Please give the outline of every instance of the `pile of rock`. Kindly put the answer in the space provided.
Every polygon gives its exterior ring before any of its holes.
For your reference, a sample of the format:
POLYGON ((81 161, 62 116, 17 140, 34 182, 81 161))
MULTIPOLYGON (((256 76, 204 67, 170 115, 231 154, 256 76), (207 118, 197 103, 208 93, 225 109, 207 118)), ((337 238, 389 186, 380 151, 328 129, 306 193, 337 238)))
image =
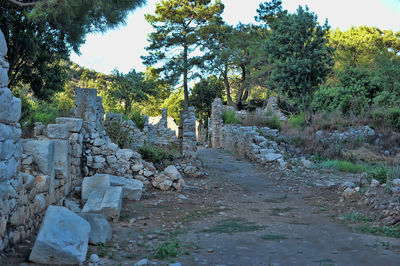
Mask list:
POLYGON ((386 225, 396 225, 400 224, 400 179, 396 179, 392 180, 390 184, 380 184, 376 179, 372 179, 368 189, 365 193, 363 199, 360 200, 358 204, 361 205, 366 205, 379 213, 378 215, 386 225))
POLYGON ((208 172, 205 170, 197 166, 190 162, 187 162, 185 163, 176 164, 175 166, 176 168, 181 174, 182 175, 189 178, 203 178, 208 176, 208 172))
POLYGON ((53 206, 49 206, 37 237, 29 259, 34 262, 48 264, 77 264, 81 263, 85 260, 88 247, 88 243, 93 244, 105 243, 111 239, 112 233, 111 227, 107 220, 117 221, 120 215, 121 208, 123 199, 134 200, 139 200, 142 194, 143 184, 141 181, 129 179, 122 177, 105 174, 97 174, 83 179, 81 191, 81 198, 84 205, 83 210, 80 209, 78 204, 70 200, 65 200, 63 204, 67 207, 53 206))

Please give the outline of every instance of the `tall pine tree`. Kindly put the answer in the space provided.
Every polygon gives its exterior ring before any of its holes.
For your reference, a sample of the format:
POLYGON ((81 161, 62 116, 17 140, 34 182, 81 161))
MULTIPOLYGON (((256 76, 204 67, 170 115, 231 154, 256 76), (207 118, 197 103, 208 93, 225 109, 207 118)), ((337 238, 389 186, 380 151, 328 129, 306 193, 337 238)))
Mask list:
POLYGON ((155 15, 147 14, 145 17, 155 30, 148 38, 150 45, 145 49, 149 52, 149 56, 143 56, 144 64, 151 66, 157 66, 158 62, 163 64, 159 69, 170 80, 172 84, 177 84, 183 77, 184 99, 184 109, 186 110, 189 104, 188 82, 190 78, 189 74, 192 68, 201 61, 201 56, 191 56, 201 41, 199 33, 202 27, 206 27, 216 23, 221 23, 222 19, 220 15, 223 11, 224 7, 220 0, 216 0, 213 4, 211 0, 163 0, 156 5, 155 15))

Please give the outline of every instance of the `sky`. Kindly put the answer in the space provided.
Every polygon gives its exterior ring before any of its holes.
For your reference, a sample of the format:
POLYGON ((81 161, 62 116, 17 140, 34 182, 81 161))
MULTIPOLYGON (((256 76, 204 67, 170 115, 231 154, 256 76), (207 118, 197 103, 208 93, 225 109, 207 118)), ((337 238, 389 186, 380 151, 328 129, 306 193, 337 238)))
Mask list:
MULTIPOLYGON (((126 24, 105 33, 97 33, 87 35, 85 44, 80 47, 80 55, 73 53, 71 56, 71 60, 76 63, 87 68, 95 70, 109 75, 115 67, 120 71, 125 73, 133 69, 137 71, 144 71, 146 68, 142 63, 140 56, 148 54, 144 48, 150 44, 147 41, 147 36, 152 30, 150 24, 145 21, 144 14, 150 13, 154 13, 156 4, 160 0, 147 0, 147 4, 131 12, 127 18, 126 24)), ((357 26, 372 26, 395 31, 400 31, 400 0, 283 0, 283 8, 289 10, 289 12, 295 12, 299 5, 308 6, 310 10, 318 15, 319 22, 323 24, 327 18, 328 22, 332 29, 339 29, 344 30, 349 29, 352 25, 357 26)), ((228 24, 235 25, 239 22, 246 23, 251 23, 255 22, 253 17, 257 15, 257 9, 262 0, 222 0, 225 6, 225 9, 222 17, 228 24)))

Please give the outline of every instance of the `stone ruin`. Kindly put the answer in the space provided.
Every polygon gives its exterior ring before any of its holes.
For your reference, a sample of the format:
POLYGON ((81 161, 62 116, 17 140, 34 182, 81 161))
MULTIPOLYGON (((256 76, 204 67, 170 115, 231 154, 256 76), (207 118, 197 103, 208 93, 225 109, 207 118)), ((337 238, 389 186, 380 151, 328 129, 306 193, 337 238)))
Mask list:
POLYGON ((145 116, 146 121, 145 122, 143 129, 139 129, 136 125, 134 121, 130 120, 124 120, 122 115, 113 113, 107 113, 105 123, 106 127, 110 126, 116 122, 128 135, 128 139, 135 141, 130 142, 128 148, 136 150, 145 144, 149 144, 159 146, 165 146, 171 144, 179 145, 179 140, 176 135, 177 135, 176 131, 170 129, 169 126, 173 127, 175 123, 168 118, 167 113, 167 108, 162 108, 163 114, 161 117, 154 117, 151 119, 153 123, 149 123, 149 117, 145 116))
POLYGON ((216 148, 222 148, 230 151, 242 157, 262 164, 277 163, 282 167, 286 167, 287 163, 285 161, 283 156, 286 151, 285 147, 279 146, 275 141, 271 141, 268 137, 276 138, 279 134, 278 130, 271 129, 267 127, 259 128, 252 126, 245 126, 228 124, 224 124, 222 117, 225 108, 231 108, 223 106, 221 98, 216 98, 212 104, 212 112, 209 124, 210 131, 209 134, 209 146, 216 148))
MULTIPOLYGON (((169 166, 160 173, 152 164, 143 160, 140 154, 131 149, 121 149, 111 141, 105 130, 104 111, 101 98, 94 89, 76 88, 75 107, 71 109, 71 117, 58 117, 55 124, 44 125, 35 122, 34 139, 21 139, 21 127, 18 122, 21 114, 21 100, 12 96, 8 87, 8 64, 5 59, 7 48, 4 36, 0 30, 0 251, 34 235, 40 230, 30 259, 40 263, 62 263, 62 257, 77 264, 84 260, 87 249, 87 242, 96 243, 95 239, 103 239, 112 235, 106 219, 118 220, 122 199, 139 200, 143 189, 147 186, 163 190, 173 189, 181 190, 184 184, 183 175, 198 175, 197 168, 189 164, 182 167, 169 166), (50 225, 61 220, 55 214, 65 212, 64 222, 71 224, 69 229, 81 226, 83 231, 74 233, 83 235, 83 239, 56 239, 56 231, 53 239, 46 239, 46 230, 60 230, 50 225), (48 254, 56 251, 49 249, 46 243, 53 243, 53 247, 69 245, 76 247, 76 254, 64 254, 59 261, 52 261, 48 254), (75 193, 82 195, 82 210, 79 203, 69 200, 67 196, 75 193), (103 233, 101 237, 93 233, 94 228, 103 233), (43 261, 39 258, 49 259, 43 261)), ((177 142, 176 133, 167 128, 167 111, 163 110, 162 120, 155 125, 146 124, 145 129, 142 133, 146 142, 163 145, 177 142)), ((188 151, 193 151, 196 139, 195 126, 194 109, 190 109, 185 126, 185 134, 181 140, 188 151)), ((134 138, 140 133, 133 129, 131 133, 134 138)))

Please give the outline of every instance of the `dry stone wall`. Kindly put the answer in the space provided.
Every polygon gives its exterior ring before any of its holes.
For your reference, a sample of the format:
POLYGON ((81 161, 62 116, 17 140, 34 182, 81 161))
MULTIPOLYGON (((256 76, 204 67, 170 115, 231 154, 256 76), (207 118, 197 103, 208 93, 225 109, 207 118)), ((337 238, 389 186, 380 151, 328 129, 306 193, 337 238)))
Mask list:
POLYGON ((267 127, 258 128, 254 126, 246 126, 226 124, 223 123, 222 115, 224 108, 221 99, 218 98, 214 100, 212 107, 212 112, 210 126, 211 130, 210 134, 211 146, 215 148, 222 148, 230 151, 241 157, 263 164, 274 163, 279 163, 283 168, 287 165, 283 156, 285 150, 282 146, 281 148, 276 142, 269 140, 277 137, 279 133, 278 130, 274 130, 267 127))

